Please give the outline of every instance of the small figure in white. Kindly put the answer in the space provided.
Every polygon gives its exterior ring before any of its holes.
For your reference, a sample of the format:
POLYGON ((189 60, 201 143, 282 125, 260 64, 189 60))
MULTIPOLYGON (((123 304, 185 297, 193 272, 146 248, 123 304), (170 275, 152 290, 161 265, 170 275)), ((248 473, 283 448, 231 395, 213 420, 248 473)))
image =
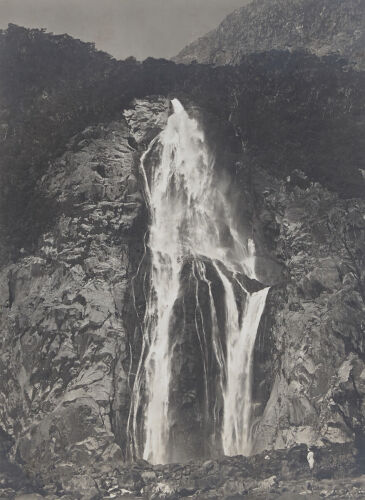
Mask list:
POLYGON ((310 470, 312 471, 314 467, 314 453, 312 449, 310 447, 308 450, 307 459, 309 466, 310 470))

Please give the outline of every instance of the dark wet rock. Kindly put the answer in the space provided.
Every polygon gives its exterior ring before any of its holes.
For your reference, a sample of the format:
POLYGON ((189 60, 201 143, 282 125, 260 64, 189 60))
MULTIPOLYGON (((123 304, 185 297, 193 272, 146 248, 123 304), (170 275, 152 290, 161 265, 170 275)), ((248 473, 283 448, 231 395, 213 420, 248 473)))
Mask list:
POLYGON ((70 495, 75 498, 79 498, 83 500, 98 500, 102 498, 101 494, 99 490, 95 481, 90 476, 86 475, 73 475, 68 481, 64 481, 63 488, 65 493, 70 495))
POLYGON ((132 141, 135 147, 143 146, 145 150, 150 142, 159 134, 166 124, 169 112, 169 105, 170 101, 164 97, 160 97, 156 96, 156 98, 143 100, 141 99, 134 101, 133 108, 125 111, 124 114, 129 126, 132 141))

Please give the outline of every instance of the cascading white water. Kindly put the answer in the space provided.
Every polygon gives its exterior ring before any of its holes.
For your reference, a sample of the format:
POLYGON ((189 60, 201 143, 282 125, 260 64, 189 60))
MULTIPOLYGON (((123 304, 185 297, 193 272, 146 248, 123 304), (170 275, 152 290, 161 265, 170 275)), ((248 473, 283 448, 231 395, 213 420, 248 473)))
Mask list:
POLYGON ((225 454, 230 455, 244 454, 242 455, 250 455, 252 445, 250 427, 252 407, 251 401, 252 397, 252 369, 253 351, 258 327, 265 305, 268 289, 266 288, 248 296, 244 312, 242 325, 238 331, 238 335, 229 335, 227 349, 227 389, 225 393, 224 419, 223 428, 223 447, 225 454))
MULTIPOLYGON (((129 420, 129 429, 134 453, 153 463, 164 463, 169 461, 169 394, 173 346, 170 340, 169 329, 174 313, 174 305, 179 295, 181 269, 187 258, 195 258, 194 276, 208 285, 210 306, 213 350, 220 373, 219 377, 224 404, 224 414, 221 436, 224 454, 250 453, 251 382, 253 349, 259 323, 265 304, 267 289, 248 295, 242 312, 235 298, 235 285, 244 286, 234 277, 241 273, 254 279, 253 242, 240 236, 235 226, 230 207, 214 181, 213 162, 205 145, 204 136, 195 119, 190 118, 179 101, 175 98, 172 102, 173 110, 166 127, 157 140, 161 149, 160 159, 153 167, 148 185, 143 156, 141 166, 145 182, 145 193, 147 204, 151 212, 151 222, 148 246, 150 250, 152 263, 150 290, 144 321, 142 353, 135 380, 129 420), (206 276, 203 258, 211 262, 224 288, 224 300, 226 343, 226 356, 219 341, 217 316, 210 283, 206 276), (143 407, 143 427, 144 443, 143 450, 138 445, 137 414, 142 403, 141 390, 145 392, 143 407), (230 235, 229 242, 222 240, 222 227, 229 228, 230 235)), ((203 352, 203 338, 198 337, 203 352)))

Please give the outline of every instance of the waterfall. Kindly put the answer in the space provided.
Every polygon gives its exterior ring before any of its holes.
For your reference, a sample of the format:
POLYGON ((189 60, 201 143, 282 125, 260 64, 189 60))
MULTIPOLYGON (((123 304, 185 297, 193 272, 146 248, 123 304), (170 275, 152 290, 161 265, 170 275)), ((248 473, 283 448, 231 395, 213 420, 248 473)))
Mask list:
POLYGON ((268 291, 268 287, 258 292, 249 295, 244 312, 242 325, 237 335, 232 335, 228 337, 227 362, 227 389, 224 396, 225 402, 223 433, 223 448, 226 455, 235 455, 239 454, 250 455, 252 445, 250 427, 252 406, 251 401, 252 379, 252 367, 253 351, 258 327, 264 308, 268 291))
POLYGON ((143 344, 134 384, 128 426, 131 453, 154 463, 167 463, 173 456, 170 449, 171 419, 170 397, 175 346, 180 339, 175 331, 177 303, 184 294, 182 287, 182 273, 185 266, 190 266, 189 279, 195 280, 193 323, 200 351, 204 391, 204 419, 214 420, 213 431, 216 441, 221 443, 222 451, 228 455, 250 452, 250 440, 252 359, 255 340, 268 289, 248 293, 246 282, 255 279, 254 242, 240 235, 234 220, 233 211, 215 180, 214 162, 207 148, 203 133, 196 120, 190 118, 178 99, 172 99, 173 112, 169 117, 166 127, 151 144, 149 150, 156 148, 159 158, 147 166, 147 153, 142 157, 140 165, 147 205, 150 210, 151 220, 148 244, 151 261, 150 285, 143 324, 143 344), (224 292, 221 304, 217 307, 217 299, 214 295, 214 284, 219 282, 224 292), (217 394, 221 394, 223 402, 223 422, 216 402, 217 394), (211 370, 213 365, 217 367, 216 387, 211 387, 211 370), (205 310, 199 300, 202 289, 206 296, 205 310), (218 317, 223 310, 224 325, 219 324, 218 317))

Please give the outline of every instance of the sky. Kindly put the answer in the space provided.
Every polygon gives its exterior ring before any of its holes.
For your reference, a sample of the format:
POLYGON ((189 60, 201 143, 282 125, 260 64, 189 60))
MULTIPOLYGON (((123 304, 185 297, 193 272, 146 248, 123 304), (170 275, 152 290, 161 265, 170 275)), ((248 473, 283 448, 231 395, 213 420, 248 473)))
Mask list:
POLYGON ((89 42, 95 42, 97 48, 105 51, 117 58, 125 58, 132 55, 141 60, 149 56, 169 58, 177 54, 184 46, 217 26, 224 17, 235 9, 247 4, 250 0, 0 0, 0 28, 6 28, 8 23, 35 28, 44 28, 56 34, 67 33, 76 38, 89 42))

